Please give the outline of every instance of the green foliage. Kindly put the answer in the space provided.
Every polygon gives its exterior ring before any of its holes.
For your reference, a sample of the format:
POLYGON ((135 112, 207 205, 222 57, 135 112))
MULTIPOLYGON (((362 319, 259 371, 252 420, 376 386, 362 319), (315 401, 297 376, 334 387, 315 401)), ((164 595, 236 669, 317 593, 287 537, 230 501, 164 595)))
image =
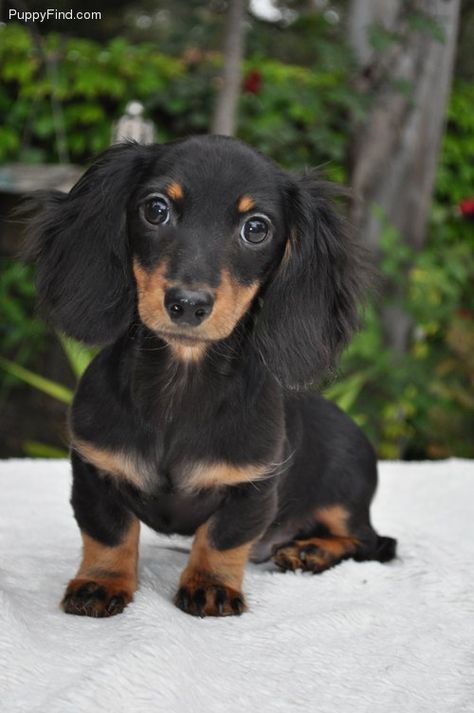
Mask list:
POLYGON ((421 253, 411 250, 393 227, 385 223, 383 215, 377 214, 383 226, 381 242, 383 274, 393 282, 398 282, 400 293, 406 295, 404 307, 412 319, 412 340, 409 352, 403 355, 393 354, 385 347, 380 320, 373 306, 366 313, 366 328, 356 336, 342 360, 340 380, 328 390, 371 435, 382 457, 447 457, 451 454, 473 458, 474 404, 474 295, 472 288, 474 273, 474 220, 460 215, 458 204, 462 199, 473 197, 474 167, 468 157, 474 155, 474 91, 471 85, 459 82, 454 88, 448 111, 448 126, 441 152, 428 242, 421 253))
POLYGON ((34 441, 26 441, 23 445, 24 454, 32 458, 68 458, 68 452, 64 449, 34 441))
MULTIPOLYGON (((0 356, 0 368, 12 376, 19 381, 23 382, 57 400, 68 405, 72 403, 74 392, 64 385, 49 379, 28 369, 16 362, 0 356)), ((65 355, 76 378, 79 379, 98 350, 87 347, 76 341, 58 332, 59 340, 64 350, 65 355)))
POLYGON ((378 52, 383 52, 389 48, 395 43, 400 42, 403 38, 397 33, 386 29, 382 24, 375 23, 368 28, 368 40, 373 49, 378 52))
POLYGON ((41 391, 63 403, 69 405, 72 401, 74 392, 61 384, 46 378, 10 360, 0 357, 0 368, 4 369, 9 374, 19 380, 24 382, 32 387, 41 391))
POLYGON ((445 32, 439 21, 434 16, 427 12, 417 11, 411 10, 408 15, 407 19, 408 23, 407 23, 410 30, 427 35, 442 43, 445 41, 445 32))
MULTIPOLYGON (((437 174, 436 190, 437 200, 433 217, 435 224, 443 225, 448 222, 451 227, 449 239, 455 241, 459 239, 458 230, 460 226, 454 219, 452 208, 464 198, 472 197, 474 192, 474 163, 471 159, 474 155, 474 84, 470 82, 464 82, 458 81, 455 86, 447 112, 448 125, 444 138, 437 174)), ((463 231, 463 238, 472 233, 467 223, 463 231)))
MULTIPOLYGON (((31 267, 23 264, 14 259, 2 257, 0 261, 0 341, 2 353, 13 355, 20 364, 28 364, 32 358, 42 351, 45 341, 46 329, 43 323, 34 317, 36 297, 31 267)), ((0 380, 0 397, 15 383, 12 379, 0 380)))
MULTIPOLYGON (((26 368, 20 364, 0 356, 0 369, 19 383, 25 384, 68 406, 72 403, 74 391, 60 383, 47 378, 26 368)), ((65 355, 75 376, 79 379, 87 367, 97 350, 89 348, 58 332, 58 338, 64 350, 65 355)), ((30 457, 41 458, 67 458, 67 451, 56 446, 31 440, 25 440, 22 445, 23 452, 30 457)))
POLYGON ((344 176, 344 166, 348 148, 347 123, 349 116, 362 112, 362 104, 348 82, 347 67, 329 71, 317 71, 266 60, 265 62, 248 62, 248 70, 262 73, 262 88, 258 94, 244 93, 241 100, 241 120, 239 124, 239 136, 286 166, 296 168, 326 163, 333 180, 342 180, 344 176))
MULTIPOLYGON (((405 307, 413 319, 412 342, 408 353, 401 355, 395 354, 385 347, 379 315, 372 305, 365 314, 365 329, 356 336, 343 357, 340 379, 326 391, 365 428, 375 442, 382 457, 393 458, 404 455, 440 457, 452 454, 474 456, 470 434, 472 430, 474 366, 472 355, 474 348, 472 312, 461 306, 466 304, 468 286, 474 273, 473 249, 461 243, 454 250, 439 243, 415 257, 406 278, 407 297, 405 307)), ((391 264, 393 252, 390 253, 384 264, 391 264)), ((394 267, 396 275, 404 274, 394 267)))
POLYGON ((103 46, 88 40, 72 38, 66 41, 55 35, 47 36, 38 47, 25 27, 13 24, 0 28, 0 110, 6 118, 0 138, 0 159, 23 160, 23 151, 33 151, 36 161, 57 160, 56 138, 59 128, 50 102, 54 97, 62 106, 62 118, 69 156, 76 161, 86 161, 110 144, 111 121, 121 113, 127 100, 131 97, 140 99, 154 92, 166 92, 174 78, 182 72, 182 63, 154 52, 149 48, 128 46, 120 37, 103 46))
POLYGON ((38 443, 38 441, 25 441, 23 444, 23 450, 25 454, 31 458, 68 458, 68 452, 63 448, 58 448, 55 446, 51 446, 45 443, 38 443))
MULTIPOLYGON (((0 131, 0 160, 58 161, 58 136, 63 125, 68 155, 73 162, 85 163, 110 144, 111 125, 123 112, 126 102, 133 98, 142 101, 156 126, 159 141, 179 136, 207 132, 221 65, 220 56, 199 51, 180 59, 163 55, 151 44, 131 45, 119 37, 103 45, 89 40, 48 35, 38 47, 25 27, 13 24, 0 27, 0 113, 6 118, 0 131), (52 97, 60 103, 61 110, 59 117, 53 112, 52 97)), ((342 177, 348 139, 346 125, 348 115, 362 112, 362 106, 348 79, 351 68, 348 54, 333 52, 334 57, 312 69, 284 64, 255 56, 246 63, 245 72, 258 71, 262 77, 259 93, 242 92, 239 133, 242 138, 257 146, 274 158, 293 168, 330 162, 335 178, 342 177)))
POLYGON ((87 347, 73 339, 68 337, 61 333, 58 333, 58 337, 70 366, 73 373, 78 380, 81 377, 93 357, 98 351, 97 349, 87 347))

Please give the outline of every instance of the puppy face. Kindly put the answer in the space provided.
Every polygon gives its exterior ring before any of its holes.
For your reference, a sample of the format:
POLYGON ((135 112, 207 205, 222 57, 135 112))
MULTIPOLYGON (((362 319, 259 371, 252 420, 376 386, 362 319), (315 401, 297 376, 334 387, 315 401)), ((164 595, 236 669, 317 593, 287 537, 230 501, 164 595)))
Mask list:
POLYGON ((128 208, 128 227, 137 297, 138 311, 142 321, 166 340, 188 343, 211 342, 228 337, 249 308, 270 274, 281 259, 286 241, 286 229, 283 173, 269 161, 239 142, 221 140, 220 151, 212 151, 213 140, 200 138, 162 147, 161 156, 150 169, 131 199, 128 208))
POLYGON ((247 330, 249 358, 257 358, 283 386, 303 386, 321 375, 332 363, 357 323, 357 304, 364 285, 364 264, 360 249, 350 238, 330 198, 338 190, 309 174, 292 175, 238 140, 217 136, 199 136, 162 145, 144 146, 125 144, 108 149, 89 169, 69 193, 49 192, 40 194, 34 203, 37 210, 30 224, 30 254, 37 263, 37 281, 40 303, 54 325, 75 338, 91 344, 107 344, 116 340, 140 320, 174 347, 173 354, 203 354, 214 342, 227 338, 241 325, 247 330), (255 319, 244 320, 250 309, 255 319))

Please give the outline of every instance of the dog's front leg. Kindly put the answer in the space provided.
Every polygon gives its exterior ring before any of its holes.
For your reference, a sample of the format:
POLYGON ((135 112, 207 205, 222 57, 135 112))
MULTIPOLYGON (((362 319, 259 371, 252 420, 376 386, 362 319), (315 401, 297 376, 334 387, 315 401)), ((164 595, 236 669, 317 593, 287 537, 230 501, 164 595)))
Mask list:
POLYGON ((139 521, 125 508, 111 479, 100 474, 94 466, 84 461, 74 452, 72 456, 73 476, 73 485, 71 501, 76 519, 80 528, 83 544, 82 560, 76 575, 68 584, 61 604, 66 613, 94 617, 107 617, 120 613, 132 599, 137 586, 137 572, 139 529, 139 521))
POLYGON ((276 508, 276 490, 274 481, 269 480, 230 487, 224 505, 208 521, 197 529, 188 563, 182 574, 175 602, 178 607, 187 613, 198 616, 217 616, 240 615, 246 608, 245 598, 242 592, 242 583, 245 567, 253 543, 265 530, 273 518, 276 508))

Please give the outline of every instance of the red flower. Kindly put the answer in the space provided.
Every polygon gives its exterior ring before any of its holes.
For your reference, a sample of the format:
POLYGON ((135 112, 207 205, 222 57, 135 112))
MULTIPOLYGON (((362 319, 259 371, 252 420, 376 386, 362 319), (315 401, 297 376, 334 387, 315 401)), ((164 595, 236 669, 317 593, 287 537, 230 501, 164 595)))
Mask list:
POLYGON ((260 94, 262 86, 262 74, 257 70, 251 70, 244 79, 243 86, 244 91, 257 95, 260 94))
POLYGON ((474 219, 474 198, 468 198, 461 201, 458 206, 459 210, 461 214, 464 218, 469 218, 474 219))

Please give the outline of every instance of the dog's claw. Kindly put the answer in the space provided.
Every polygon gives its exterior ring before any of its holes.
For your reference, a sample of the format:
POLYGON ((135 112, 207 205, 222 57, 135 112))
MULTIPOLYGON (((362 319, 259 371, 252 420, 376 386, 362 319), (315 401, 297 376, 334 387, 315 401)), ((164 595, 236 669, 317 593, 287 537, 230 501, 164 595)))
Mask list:
POLYGON ((109 602, 107 608, 107 612, 110 617, 122 611, 126 605, 123 596, 118 595, 113 597, 109 602))
POLYGON ((206 602, 206 593, 203 587, 196 590, 194 597, 194 603, 196 610, 196 615, 202 618, 205 616, 204 610, 206 602))
POLYGON ((226 594, 225 590, 223 588, 219 588, 216 592, 215 601, 217 609, 219 616, 222 616, 224 612, 224 605, 226 594))
POLYGON ((186 611, 189 605, 189 601, 185 587, 181 587, 178 591, 175 598, 175 602, 178 607, 184 611, 186 611))
POLYGON ((231 601, 231 605, 232 609, 236 615, 241 615, 244 609, 244 603, 241 597, 234 597, 231 601))

